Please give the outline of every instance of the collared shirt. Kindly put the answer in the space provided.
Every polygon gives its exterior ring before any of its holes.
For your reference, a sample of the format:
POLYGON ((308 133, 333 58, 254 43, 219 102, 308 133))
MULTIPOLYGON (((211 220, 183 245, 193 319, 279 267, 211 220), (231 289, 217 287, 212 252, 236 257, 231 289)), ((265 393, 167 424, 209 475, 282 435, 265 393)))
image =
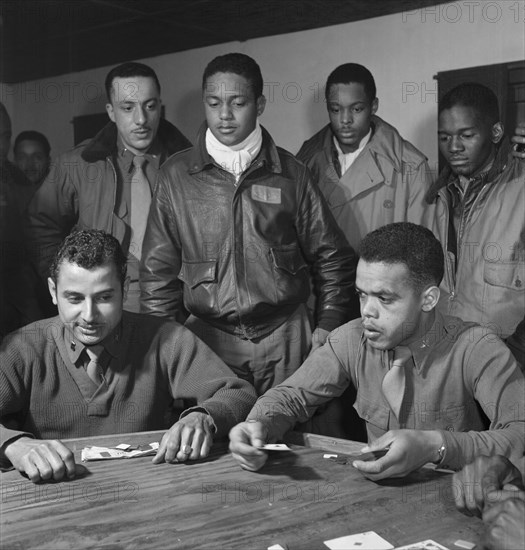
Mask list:
POLYGON ((85 369, 86 355, 86 346, 76 338, 70 327, 64 325, 59 337, 62 341, 68 357, 75 373, 75 380, 84 398, 89 399, 96 394, 100 402, 101 395, 109 386, 113 382, 114 372, 109 366, 113 360, 121 355, 122 351, 121 337, 122 331, 121 322, 106 338, 99 343, 105 349, 101 355, 99 363, 103 373, 103 380, 102 384, 97 386, 88 376, 85 369))
POLYGON ((307 359, 303 366, 285 382, 270 390, 259 399, 247 418, 261 420, 266 426, 271 437, 279 438, 298 421, 305 422, 319 406, 342 393, 350 383, 358 389, 354 407, 366 423, 370 442, 392 429, 440 430, 447 448, 443 466, 455 469, 460 468, 480 454, 497 454, 521 456, 525 448, 524 377, 507 347, 493 334, 473 323, 466 323, 455 317, 443 316, 436 311, 434 322, 422 338, 410 345, 415 368, 406 370, 406 387, 399 422, 381 393, 381 383, 389 367, 388 351, 372 348, 364 337, 360 319, 354 320, 331 333, 325 345, 307 359), (487 417, 490 421, 490 429, 486 429, 487 417))
MULTIPOLYGON (((136 155, 126 148, 119 135, 117 142, 117 151, 116 156, 118 172, 118 176, 117 197, 116 204, 120 204, 123 199, 128 206, 127 219, 128 223, 131 212, 131 182, 134 170, 133 157, 136 155)), ((153 192, 156 181, 157 174, 161 164, 162 149, 158 138, 155 138, 152 144, 148 150, 144 155, 147 160, 144 166, 144 170, 153 194, 153 192)))
POLYGON ((334 145, 337 152, 341 175, 345 173, 350 167, 364 148, 371 138, 372 134, 372 128, 370 128, 368 132, 362 139, 359 144, 358 148, 354 152, 344 153, 341 148, 336 137, 333 137, 334 145))
MULTIPOLYGON (((117 141, 117 151, 116 156, 118 177, 117 178, 117 197, 116 204, 126 204, 126 213, 124 219, 128 225, 130 224, 131 212, 131 182, 134 171, 133 159, 135 154, 125 147, 119 135, 117 141)), ((162 149, 158 138, 155 138, 147 152, 143 155, 147 160, 143 167, 144 171, 149 183, 152 194, 155 186, 157 176, 161 163, 162 149)), ((138 262, 130 256, 128 263, 128 274, 131 281, 139 281, 138 266, 138 262)))

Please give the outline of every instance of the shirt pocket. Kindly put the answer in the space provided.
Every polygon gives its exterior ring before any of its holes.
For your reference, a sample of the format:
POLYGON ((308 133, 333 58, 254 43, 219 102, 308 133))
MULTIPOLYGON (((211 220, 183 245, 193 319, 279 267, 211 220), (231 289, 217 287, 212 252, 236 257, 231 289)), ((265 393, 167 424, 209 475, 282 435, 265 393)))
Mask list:
POLYGON ((390 409, 380 402, 382 399, 377 397, 369 399, 363 395, 362 387, 357 391, 357 397, 354 406, 355 409, 359 415, 365 422, 374 426, 385 432, 389 430, 389 419, 390 409))
POLYGON ((519 292, 523 292, 525 288, 524 284, 525 270, 525 262, 512 261, 514 262, 485 262, 484 269, 484 281, 489 285, 519 292))
POLYGON ((517 261, 507 262, 484 262, 483 282, 482 323, 487 324, 501 336, 505 338, 514 331, 515 327, 523 317, 523 310, 525 306, 525 263, 517 261))
POLYGON ((191 313, 200 314, 206 313, 217 308, 217 260, 193 261, 189 262, 183 260, 178 277, 184 284, 184 302, 185 306, 191 313))

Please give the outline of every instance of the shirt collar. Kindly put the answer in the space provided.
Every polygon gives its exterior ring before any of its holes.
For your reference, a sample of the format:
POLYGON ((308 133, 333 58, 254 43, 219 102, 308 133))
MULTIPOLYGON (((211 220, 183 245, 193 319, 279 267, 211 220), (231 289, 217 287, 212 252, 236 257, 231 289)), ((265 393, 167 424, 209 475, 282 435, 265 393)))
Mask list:
MULTIPOLYGON (((502 141, 496 146, 496 151, 492 161, 487 166, 483 173, 471 179, 471 182, 477 182, 478 185, 469 184, 468 194, 475 188, 479 190, 479 184, 491 183, 506 169, 511 149, 511 144, 507 137, 504 137, 502 141)), ((462 196, 462 190, 457 177, 452 171, 448 165, 444 174, 445 186, 451 191, 456 191, 459 196, 462 196)))
POLYGON ((353 152, 345 153, 341 148, 335 135, 333 136, 333 140, 338 156, 343 156, 348 158, 357 157, 359 154, 370 140, 372 135, 372 128, 370 128, 368 132, 361 140, 357 149, 353 152))
MULTIPOLYGON (((76 365, 86 346, 76 338, 71 330, 67 325, 63 325, 63 337, 68 355, 72 363, 76 365)), ((103 340, 100 343, 111 356, 116 358, 122 353, 123 347, 122 341, 123 327, 123 322, 122 319, 118 326, 103 340)))
POLYGON ((427 356, 431 349, 438 345, 445 337, 454 338, 454 336, 450 334, 453 327, 447 327, 445 324, 445 320, 441 313, 435 309, 435 313, 434 320, 427 331, 419 338, 408 345, 412 353, 416 367, 419 368, 425 356, 427 356))
MULTIPOLYGON (((132 160, 135 154, 126 148, 119 134, 117 140, 117 155, 120 163, 129 173, 133 168, 132 160)), ((162 153, 162 148, 158 137, 156 136, 148 150, 144 155, 147 159, 149 164, 153 165, 158 170, 160 165, 160 161, 162 153)))

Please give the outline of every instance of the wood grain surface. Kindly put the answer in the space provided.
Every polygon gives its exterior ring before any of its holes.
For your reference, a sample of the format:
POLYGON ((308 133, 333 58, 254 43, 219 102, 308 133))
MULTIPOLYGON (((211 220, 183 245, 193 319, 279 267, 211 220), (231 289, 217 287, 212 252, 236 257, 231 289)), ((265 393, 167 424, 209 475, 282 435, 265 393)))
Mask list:
MULTIPOLYGON (((0 548, 5 549, 84 549, 91 548, 141 550, 150 548, 217 549, 266 549, 277 542, 289 550, 322 549, 325 540, 370 530, 375 531, 395 546, 431 538, 452 549, 457 539, 476 541, 483 531, 481 520, 464 516, 455 509, 450 474, 423 468, 406 479, 375 483, 366 479, 349 464, 342 464, 322 457, 325 452, 350 455, 359 451, 363 444, 306 434, 294 434, 288 439, 305 446, 294 448, 293 452, 272 453, 266 466, 258 474, 241 470, 228 453, 225 443, 216 445, 209 459, 191 463, 152 465, 150 457, 84 463, 90 472, 85 477, 62 483, 33 484, 14 471, 1 474, 1 517, 0 548)), ((149 443, 161 439, 158 432, 70 440, 67 444, 79 455, 83 446, 149 443)))

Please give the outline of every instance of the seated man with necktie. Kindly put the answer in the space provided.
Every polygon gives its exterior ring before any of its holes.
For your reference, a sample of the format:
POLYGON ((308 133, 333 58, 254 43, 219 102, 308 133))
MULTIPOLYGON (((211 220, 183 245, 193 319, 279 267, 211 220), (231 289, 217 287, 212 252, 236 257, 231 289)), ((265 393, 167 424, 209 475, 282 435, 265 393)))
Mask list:
POLYGON ((73 454, 59 439, 166 429, 153 462, 178 462, 207 456, 214 438, 227 435, 229 429, 244 418, 256 400, 255 390, 249 383, 240 379, 201 341, 181 325, 157 317, 123 311, 123 302, 127 291, 126 258, 116 238, 100 230, 82 230, 73 233, 66 238, 55 257, 48 281, 50 293, 59 313, 56 317, 31 324, 7 336, 0 349, 0 469, 14 467, 35 482, 75 477, 76 469, 73 454), (170 428, 169 412, 174 400, 182 399, 188 407, 170 428))
POLYGON ((434 463, 443 468, 459 469, 479 455, 501 454, 510 458, 524 455, 525 426, 523 402, 525 380, 512 354, 497 336, 478 325, 440 314, 436 309, 444 266, 443 254, 440 243, 429 230, 414 224, 402 222, 387 225, 368 234, 361 243, 355 288, 360 299, 361 317, 331 332, 324 346, 311 355, 293 376, 261 396, 245 421, 230 431, 230 451, 243 468, 256 471, 264 465, 268 454, 259 448, 265 443, 275 442, 297 422, 305 422, 320 405, 341 394, 350 384, 356 388, 357 396, 354 407, 366 423, 369 441, 363 452, 387 451, 385 455, 373 461, 355 460, 353 465, 371 479, 405 476, 427 463, 434 463))

